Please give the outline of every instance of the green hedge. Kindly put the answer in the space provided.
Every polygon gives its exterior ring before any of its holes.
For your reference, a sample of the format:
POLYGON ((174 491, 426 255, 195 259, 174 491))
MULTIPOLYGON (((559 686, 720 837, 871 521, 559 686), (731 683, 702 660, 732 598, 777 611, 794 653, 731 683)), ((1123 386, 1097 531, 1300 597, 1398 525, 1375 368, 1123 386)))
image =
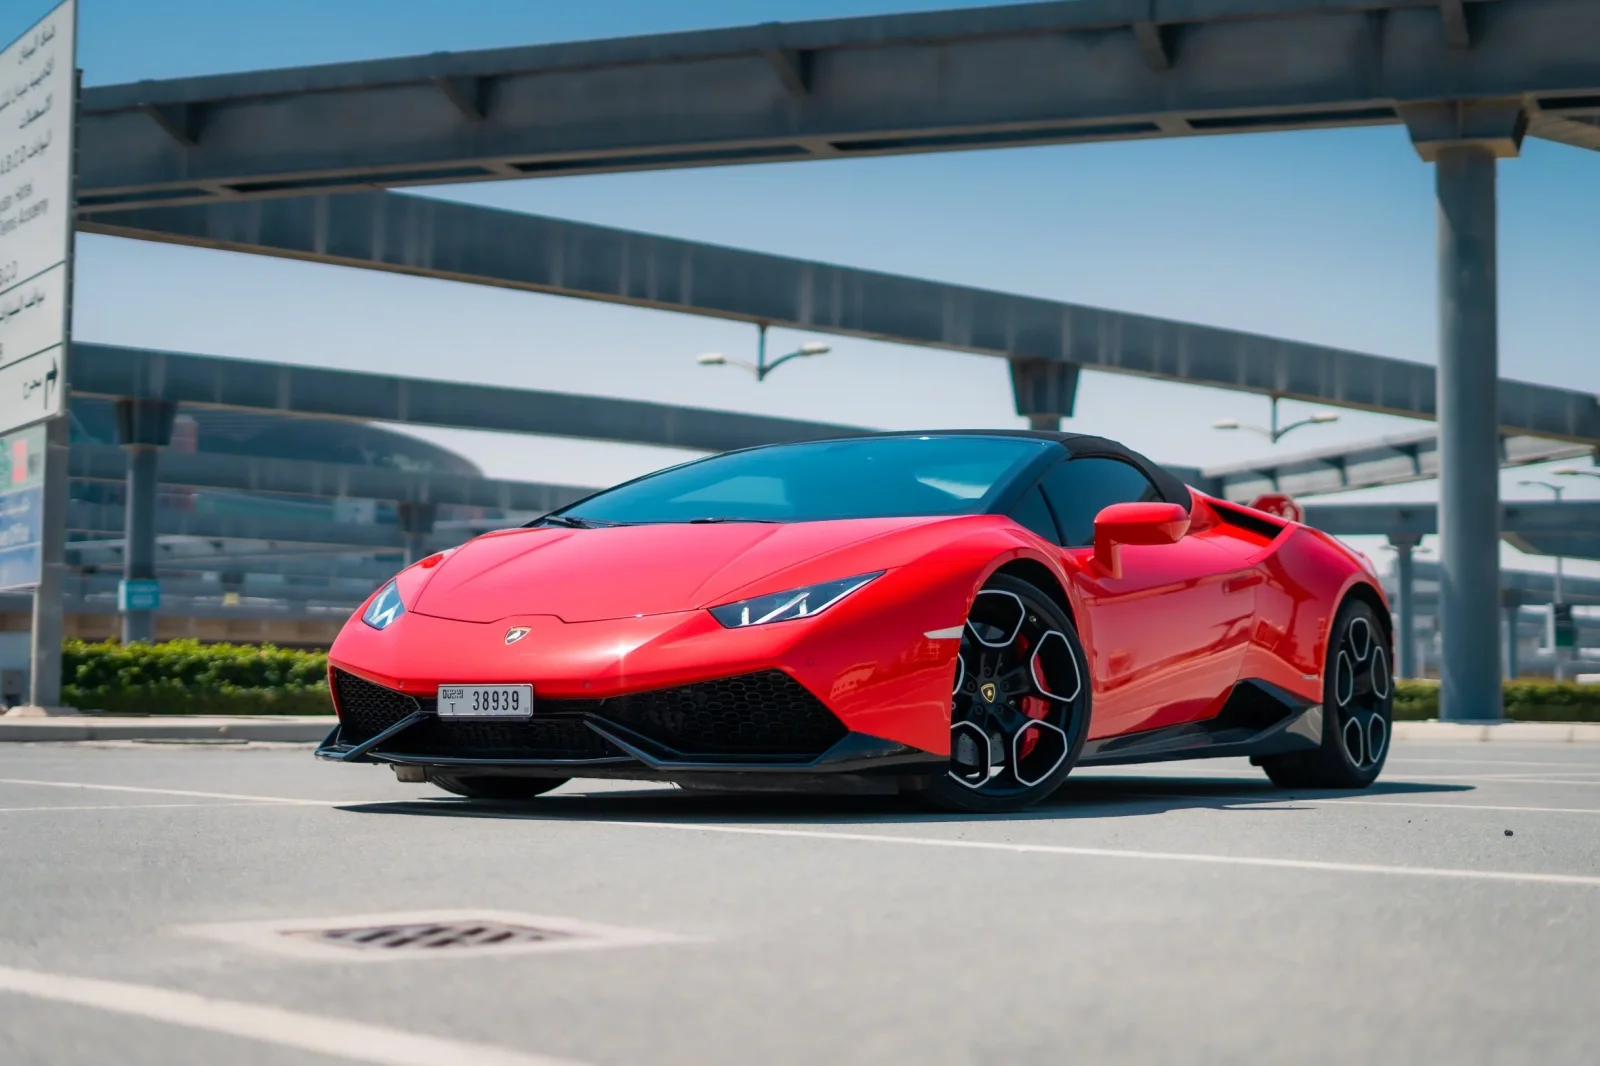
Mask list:
POLYGON ((324 653, 287 650, 268 645, 203 644, 192 639, 159 644, 138 644, 66 642, 63 648, 63 703, 84 711, 125 714, 332 714, 326 679, 326 657, 324 653))
MULTIPOLYGON (((1553 722, 1600 721, 1600 686, 1538 680, 1504 682, 1503 699, 1505 717, 1512 720, 1553 722)), ((1439 683, 1427 680, 1404 680, 1397 683, 1394 711, 1397 720, 1436 719, 1439 715, 1439 683)))

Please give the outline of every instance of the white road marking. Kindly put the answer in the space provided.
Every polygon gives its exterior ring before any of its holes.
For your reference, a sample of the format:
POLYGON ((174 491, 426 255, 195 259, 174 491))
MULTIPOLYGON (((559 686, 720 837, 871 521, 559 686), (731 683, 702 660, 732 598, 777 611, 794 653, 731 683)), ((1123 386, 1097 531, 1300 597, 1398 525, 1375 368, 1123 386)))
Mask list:
POLYGON ((145 985, 75 977, 0 967, 0 991, 159 1021, 186 1028, 214 1032, 307 1052, 384 1066, 580 1066, 568 1060, 416 1034, 390 1028, 228 1000, 145 985))
POLYGON ((106 811, 239 807, 254 807, 271 806, 257 802, 240 802, 236 803, 196 803, 142 804, 138 803, 103 805, 70 805, 15 807, 0 807, 0 813, 18 813, 68 811, 106 811))
POLYGON ((1263 805, 1289 803, 1302 804, 1355 805, 1387 807, 1509 812, 1600 814, 1600 809, 1489 805, 1458 803, 1435 803, 1339 797, 1321 797, 1250 795, 1226 796, 1204 795, 1186 796, 1180 793, 1143 793, 1127 792, 1114 795, 1103 794, 1107 799, 1132 798, 1168 801, 1176 799, 1201 799, 1221 803, 1242 803, 1263 805))
POLYGON ((1596 764, 1591 761, 1548 761, 1478 759, 1464 758, 1459 759, 1396 757, 1390 756, 1387 765, 1419 763, 1424 764, 1476 765, 1491 766, 1518 766, 1580 768, 1592 767, 1596 764))
POLYGON ((1068 856, 1274 868, 1339 873, 1350 873, 1587 887, 1600 889, 1600 876, 1371 864, 1209 854, 1148 851, 1042 844, 1029 844, 949 838, 935 838, 882 834, 607 819, 585 820, 559 819, 560 823, 792 838, 1009 852, 1020 854, 1048 854, 1068 856))
POLYGON ((1455 809, 1504 812, 1600 814, 1600 809, 1588 808, 1569 808, 1437 803, 1333 797, 1324 799, 1313 799, 1308 802, 1341 805, 1358 805, 1438 809, 1455 809))
MULTIPOLYGON (((1387 775, 1382 778, 1385 782, 1419 784, 1445 781, 1542 784, 1589 786, 1600 786, 1600 780, 1568 780, 1574 773, 1583 774, 1591 771, 1569 771, 1564 775, 1555 772, 1550 778, 1526 773, 1514 774, 1469 774, 1387 775)), ((1163 765, 1157 772, 1131 767, 1125 773, 1106 773, 1100 767, 1085 767, 1085 772, 1074 777, 1080 781, 1096 781, 1138 779, 1143 780, 1192 777, 1197 778, 1256 778, 1259 772, 1256 768, 1246 768, 1235 771, 1216 769, 1174 769, 1163 765)))
POLYGON ((253 803, 312 806, 329 806, 393 802, 400 797, 389 797, 381 799, 312 799, 159 788, 41 780, 0 778, 0 785, 36 786, 201 798, 246 801, 253 803))

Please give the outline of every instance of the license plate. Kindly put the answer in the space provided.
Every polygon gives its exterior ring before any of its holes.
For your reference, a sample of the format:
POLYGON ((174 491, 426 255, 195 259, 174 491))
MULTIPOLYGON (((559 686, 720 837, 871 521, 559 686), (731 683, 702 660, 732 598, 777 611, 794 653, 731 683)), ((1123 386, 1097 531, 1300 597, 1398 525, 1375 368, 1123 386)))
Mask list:
POLYGON ((463 718, 502 718, 507 717, 524 718, 530 716, 533 710, 533 695, 531 686, 525 685, 498 686, 476 685, 439 686, 437 712, 440 717, 463 718))

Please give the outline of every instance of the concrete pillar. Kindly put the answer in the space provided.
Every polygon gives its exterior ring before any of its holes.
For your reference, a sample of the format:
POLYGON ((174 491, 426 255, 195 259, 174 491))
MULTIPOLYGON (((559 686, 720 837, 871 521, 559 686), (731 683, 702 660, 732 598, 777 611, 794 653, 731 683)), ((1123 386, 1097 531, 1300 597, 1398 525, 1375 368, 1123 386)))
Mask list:
POLYGON ((1421 158, 1435 164, 1438 240, 1440 343, 1436 404, 1439 434, 1440 548, 1441 718, 1449 720, 1501 719, 1499 576, 1499 406, 1497 389, 1496 160, 1517 155, 1526 122, 1519 100, 1488 100, 1421 105, 1402 112, 1421 158))
POLYGON ((1522 595, 1518 589, 1501 589, 1500 600, 1504 621, 1503 631, 1504 637, 1504 667, 1505 677, 1514 680, 1519 676, 1519 626, 1522 595))
POLYGON ((1418 677, 1416 657, 1414 563, 1413 552, 1421 540, 1420 535, 1390 534, 1389 539, 1397 554, 1395 607, 1397 623, 1395 641, 1397 657, 1397 677, 1408 679, 1418 677))
POLYGON ((41 555, 39 584, 34 590, 30 644, 29 704, 47 713, 60 713, 61 707, 62 670, 61 658, 64 633, 67 520, 69 493, 68 469, 70 442, 70 425, 67 417, 59 417, 48 423, 46 429, 45 479, 40 520, 41 555))
POLYGON ((437 514, 437 505, 430 503, 402 502, 397 505, 398 524, 405 535, 405 562, 407 566, 414 564, 427 556, 427 541, 433 530, 437 514))
MULTIPOLYGON (((124 581, 153 580, 156 576, 155 564, 157 487, 159 450, 171 442, 176 406, 167 402, 123 399, 117 402, 117 425, 119 442, 128 453, 125 530, 124 581)), ((155 611, 134 609, 123 612, 122 637, 124 643, 154 640, 155 611)))
POLYGON ((1018 414, 1028 417, 1030 429, 1053 431, 1059 429, 1061 420, 1073 415, 1077 386, 1081 369, 1079 364, 1048 360, 1012 359, 1010 364, 1015 406, 1018 414))

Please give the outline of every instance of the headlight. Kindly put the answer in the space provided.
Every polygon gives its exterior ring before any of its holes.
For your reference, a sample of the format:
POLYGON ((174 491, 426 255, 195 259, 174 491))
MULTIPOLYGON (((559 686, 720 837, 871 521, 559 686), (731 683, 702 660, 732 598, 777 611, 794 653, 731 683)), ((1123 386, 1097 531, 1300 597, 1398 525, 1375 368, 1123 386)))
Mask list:
POLYGON ((362 615, 363 622, 379 631, 385 629, 406 612, 395 582, 391 580, 375 597, 362 615))
POLYGON ((712 608, 709 613, 725 628, 738 628, 810 617, 820 613, 884 573, 880 571, 739 601, 712 608))

